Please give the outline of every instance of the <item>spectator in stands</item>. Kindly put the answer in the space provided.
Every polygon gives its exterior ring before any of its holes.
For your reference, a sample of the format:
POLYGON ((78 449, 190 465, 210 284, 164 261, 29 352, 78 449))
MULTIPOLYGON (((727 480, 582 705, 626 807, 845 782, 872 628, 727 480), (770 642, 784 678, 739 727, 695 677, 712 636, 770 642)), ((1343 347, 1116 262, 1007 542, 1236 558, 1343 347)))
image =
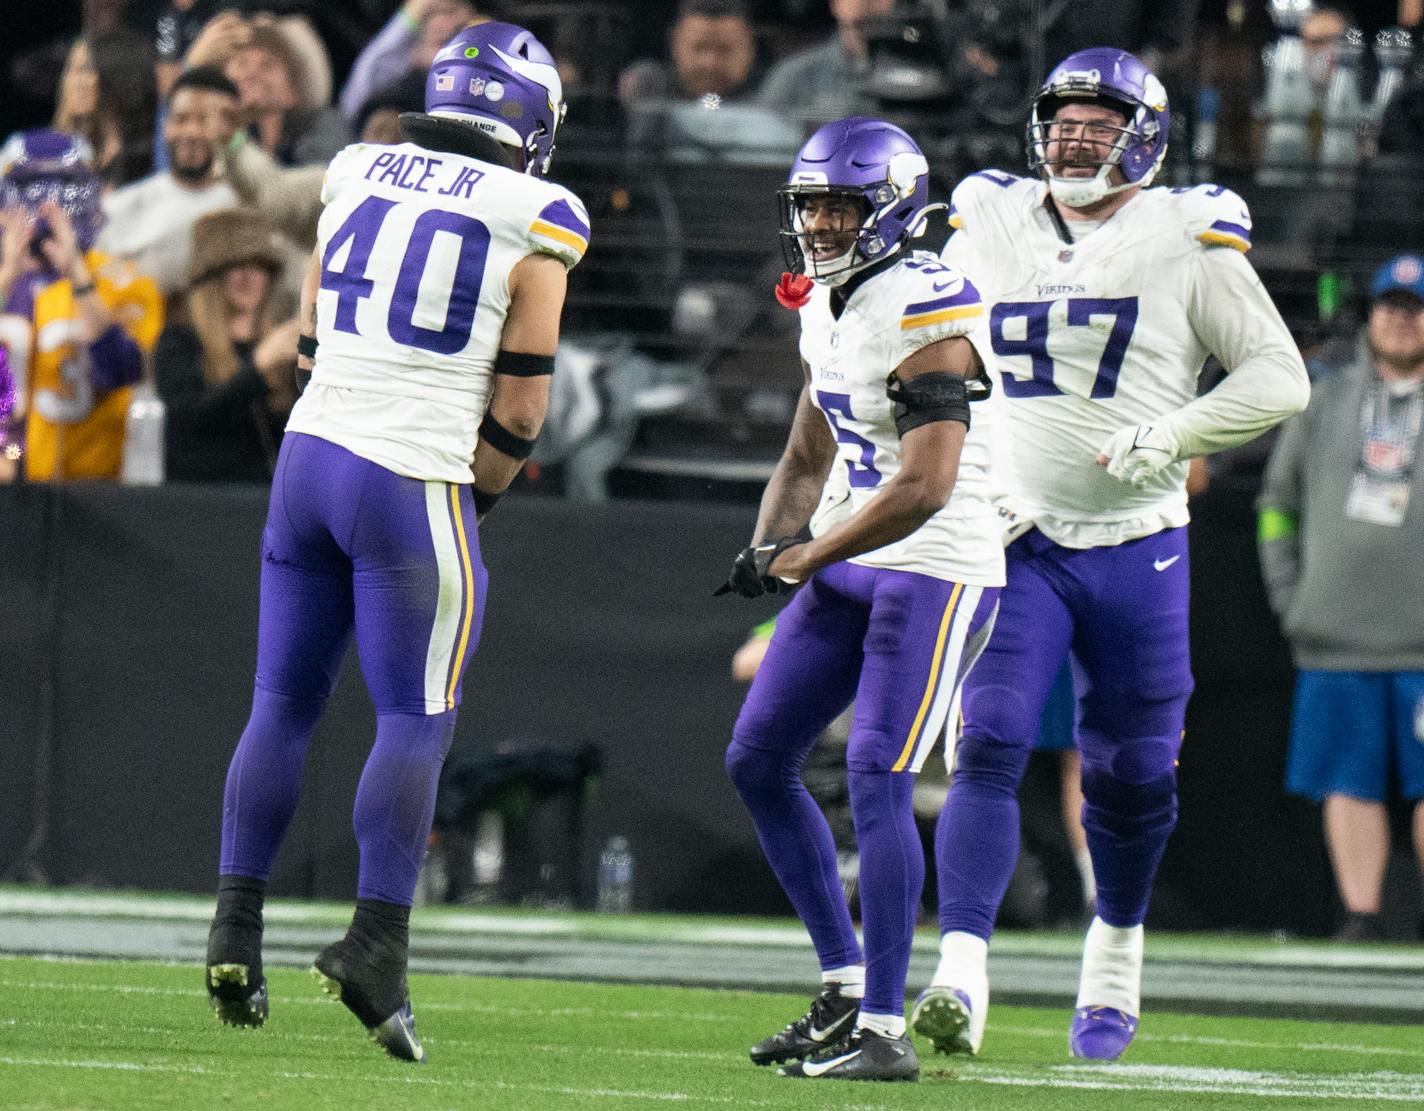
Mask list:
POLYGON ((0 304, 27 321, 37 341, 28 367, 22 371, 30 397, 26 426, 27 477, 36 480, 118 477, 131 385, 142 377, 144 361, 162 327, 162 299, 154 283, 125 263, 113 262, 92 246, 102 216, 99 205, 101 182, 93 168, 92 153, 83 139, 48 129, 16 133, 0 152, 0 304))
POLYGON ((322 81, 307 76, 313 65, 303 57, 313 49, 308 31, 273 22, 268 16, 248 19, 228 10, 209 22, 195 40, 187 56, 189 66, 218 65, 239 89, 244 124, 257 143, 282 165, 326 164, 350 140, 349 132, 339 112, 321 100, 322 81))
POLYGON ((1316 7, 1303 18, 1299 28, 1303 55, 1303 68, 1312 85, 1318 101, 1323 99, 1338 61, 1338 51, 1351 22, 1351 17, 1341 9, 1327 4, 1316 7))
POLYGON ((155 23, 154 49, 156 58, 155 71, 159 95, 165 97, 170 95, 172 86, 184 69, 184 57, 206 24, 223 11, 237 7, 233 0, 168 0, 160 10, 155 23))
POLYGON ((1154 72, 1160 71, 1168 58, 1191 40, 1194 25, 1201 5, 1200 0, 1153 0, 1149 3, 1120 0, 1076 0, 1072 3, 1057 6, 1044 35, 1044 55, 1051 59, 1108 43, 1134 53, 1154 72))
POLYGON ((249 41, 237 50, 224 70, 238 87, 249 132, 265 151, 283 165, 327 164, 349 141, 349 132, 339 113, 332 107, 304 102, 299 94, 304 85, 299 55, 283 31, 270 24, 253 24, 249 41))
POLYGON ((653 101, 696 101, 708 97, 717 97, 717 103, 749 98, 755 93, 758 77, 756 40, 746 0, 682 0, 668 38, 670 64, 654 59, 643 59, 628 67, 619 77, 619 99, 627 106, 653 101))
POLYGON ((1381 267, 1371 286, 1372 301, 1355 363, 1317 382, 1308 410, 1290 422, 1273 451, 1260 500, 1259 548, 1268 593, 1299 667, 1286 783, 1288 792, 1323 801, 1325 838, 1347 918, 1337 937, 1356 941, 1381 937, 1379 910, 1390 839, 1386 801, 1394 790, 1415 803, 1413 831, 1417 861, 1424 858, 1424 733, 1424 256, 1404 255, 1381 267))
POLYGON ((60 79, 58 103, 53 123, 54 129, 82 136, 95 153, 97 174, 110 186, 124 186, 150 173, 153 161, 153 123, 157 105, 152 48, 142 36, 124 28, 80 37, 71 47, 60 79))
POLYGON ((1418 160, 1424 153, 1424 57, 1416 62, 1414 71, 1398 89, 1387 105, 1381 120, 1378 141, 1379 154, 1407 156, 1418 160))
POLYGON ((109 194, 103 201, 106 223, 98 238, 98 247, 114 257, 128 259, 142 272, 152 277, 166 298, 185 288, 193 223, 205 213, 237 204, 232 187, 222 179, 217 153, 218 137, 233 132, 239 109, 239 90, 216 68, 202 67, 181 73, 169 91, 163 134, 169 168, 109 194))
POLYGON ((399 116, 404 112, 423 112, 425 77, 423 73, 411 72, 393 85, 374 94, 361 107, 354 122, 354 128, 359 141, 383 144, 394 144, 403 141, 399 129, 399 116))
POLYGON ((294 374, 299 323, 296 317, 274 326, 273 294, 284 259, 273 242, 274 228, 266 215, 251 209, 232 208, 208 213, 193 224, 185 323, 169 323, 158 341, 154 363, 156 385, 166 405, 166 473, 169 480, 208 482, 264 482, 271 479, 286 417, 296 397, 294 374))
POLYGON ((395 84, 409 73, 418 72, 423 77, 438 51, 463 27, 489 20, 466 0, 407 0, 357 58, 340 99, 341 110, 349 121, 355 122, 364 104, 378 92, 395 84))
POLYGON ((770 108, 807 119, 824 120, 868 112, 871 108, 859 91, 869 65, 868 46, 859 25, 868 19, 888 15, 894 7, 894 0, 829 0, 830 11, 837 24, 836 32, 824 43, 784 59, 772 67, 759 91, 759 99, 770 108))

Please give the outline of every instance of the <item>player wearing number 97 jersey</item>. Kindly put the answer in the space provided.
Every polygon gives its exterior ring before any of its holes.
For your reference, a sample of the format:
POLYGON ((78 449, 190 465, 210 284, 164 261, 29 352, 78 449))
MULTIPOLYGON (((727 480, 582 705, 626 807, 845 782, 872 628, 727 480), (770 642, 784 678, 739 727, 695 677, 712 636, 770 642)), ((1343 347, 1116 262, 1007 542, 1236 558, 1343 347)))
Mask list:
POLYGON ((989 491, 993 424, 982 363, 984 307, 976 288, 961 273, 908 246, 928 215, 928 164, 906 133, 880 120, 851 118, 823 126, 804 146, 781 193, 783 242, 792 268, 777 293, 785 305, 799 308, 806 380, 785 454, 765 492, 751 547, 740 553, 725 589, 750 596, 804 582, 784 611, 737 721, 727 755, 727 770, 751 815, 768 860, 812 937, 822 969, 823 989, 806 1016, 751 1048, 754 1063, 786 1062, 782 1075, 823 1079, 911 1080, 919 1071, 902 1016, 905 980, 923 877, 923 855, 910 804, 914 777, 956 710, 960 682, 988 636, 1002 579, 1003 554, 989 491), (858 840, 865 947, 862 953, 837 879, 832 834, 797 774, 817 735, 854 700, 855 710, 847 752, 850 798, 858 840), (809 522, 811 541, 790 541, 809 522))
POLYGON ((300 349, 315 360, 310 384, 293 411, 279 458, 264 537, 257 672, 252 711, 229 770, 224 798, 219 897, 208 946, 207 990, 217 1016, 231 1025, 261 1025, 269 1006, 261 966, 262 906, 266 880, 298 800, 305 751, 354 630, 377 719, 376 739, 356 794, 353 822, 360 851, 356 912, 345 936, 319 953, 312 970, 395 1058, 422 1060, 405 979, 409 909, 431 824, 438 775, 452 737, 463 671, 478 642, 487 583, 475 527, 528 456, 543 419, 569 269, 582 257, 590 234, 584 208, 571 193, 544 180, 564 106, 554 60, 531 33, 511 24, 487 23, 460 32, 437 56, 427 81, 426 111, 401 117, 405 142, 392 146, 353 145, 334 158, 325 181, 318 245, 303 291, 303 316, 315 326, 300 349))
POLYGON ((986 945, 1014 864, 1019 830, 1016 795, 1045 700, 1069 651, 1078 673, 1077 741, 1082 757, 1083 819, 1097 885, 1097 917, 1089 929, 1070 1045, 1075 1056, 1115 1059, 1126 1048, 1138 1023, 1143 921, 1155 871, 1176 817, 1176 762, 1192 680, 1188 658, 1185 460, 1245 442, 1306 405, 1309 385, 1295 345, 1247 259, 1252 224, 1242 199, 1219 186, 1147 189, 1165 154, 1169 120, 1165 90, 1138 59, 1117 49, 1099 48, 1071 55, 1051 73, 1035 99, 1028 131, 1030 179, 989 171, 966 178, 954 191, 945 260, 966 270, 984 295, 1014 457, 1016 519, 999 621, 985 653, 966 683, 963 732, 956 748, 953 783, 936 834, 943 955, 931 987, 917 1002, 911 1021, 942 1050, 978 1052, 987 1006, 986 945), (1231 372, 1216 388, 1197 398, 1197 378, 1209 353, 1231 372))

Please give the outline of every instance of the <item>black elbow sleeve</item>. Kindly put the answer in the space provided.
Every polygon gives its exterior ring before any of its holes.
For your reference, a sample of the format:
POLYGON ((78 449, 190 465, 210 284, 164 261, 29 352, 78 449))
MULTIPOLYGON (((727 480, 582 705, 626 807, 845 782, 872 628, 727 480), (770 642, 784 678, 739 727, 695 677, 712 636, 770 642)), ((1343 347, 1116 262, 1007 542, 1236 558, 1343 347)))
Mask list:
POLYGON ((493 413, 487 412, 480 426, 479 435, 482 440, 498 451, 514 459, 522 461, 528 458, 535 446, 536 439, 523 437, 509 430, 494 417, 493 413))
POLYGON ((532 377, 553 375, 555 367, 555 356, 512 352, 501 349, 497 354, 493 367, 494 373, 518 377, 532 377))
POLYGON ((893 413, 898 434, 902 438, 910 431, 923 425, 939 421, 958 421, 970 428, 970 402, 989 397, 990 387, 988 381, 976 380, 972 383, 959 375, 947 372, 928 372, 903 382, 892 372, 887 381, 887 395, 893 404, 893 413))

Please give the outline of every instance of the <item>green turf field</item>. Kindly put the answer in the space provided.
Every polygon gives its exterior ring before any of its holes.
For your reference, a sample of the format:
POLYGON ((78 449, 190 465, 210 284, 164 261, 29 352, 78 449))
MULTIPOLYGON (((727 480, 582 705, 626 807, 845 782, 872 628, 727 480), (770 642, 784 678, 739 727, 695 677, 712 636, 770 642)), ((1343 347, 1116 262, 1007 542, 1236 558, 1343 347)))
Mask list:
POLYGON ((1100 1066, 1071 1063, 1065 1052, 1067 1011, 996 1006, 984 1055, 972 1061, 923 1055, 920 1085, 874 1085, 788 1080, 749 1065, 744 1048, 801 1012, 807 1001, 799 996, 630 985, 419 975, 410 978, 418 1022, 431 1059, 419 1067, 386 1059, 343 1008, 322 996, 306 973, 271 969, 272 1017, 264 1030, 244 1031, 221 1027, 207 1010, 197 965, 4 958, 0 958, 0 1107, 15 1109, 234 1109, 367 1109, 531 1108, 751 1107, 756 1108, 1105 1108, 1366 1107, 1424 1103, 1424 1044, 1417 1027, 1149 1014, 1124 1063, 1100 1066))

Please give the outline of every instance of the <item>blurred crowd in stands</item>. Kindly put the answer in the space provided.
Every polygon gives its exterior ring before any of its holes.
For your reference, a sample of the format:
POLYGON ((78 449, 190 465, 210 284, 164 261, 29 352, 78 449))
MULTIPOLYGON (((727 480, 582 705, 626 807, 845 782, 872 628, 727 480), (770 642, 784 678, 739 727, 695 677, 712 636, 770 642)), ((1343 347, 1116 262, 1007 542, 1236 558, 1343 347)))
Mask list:
POLYGON ((540 460, 574 497, 606 497, 608 471, 626 457, 678 450, 734 461, 771 455, 799 385, 789 318, 762 293, 779 268, 771 190, 810 128, 846 113, 876 113, 906 125, 930 153, 940 191, 979 167, 1021 170, 1024 106, 1052 61, 1085 46, 1109 42, 1138 52, 1161 73, 1174 101, 1169 181, 1217 180, 1245 194, 1257 219, 1255 262, 1307 348, 1352 331, 1359 320, 1361 277, 1396 249, 1424 243, 1418 185, 1424 140, 1424 66, 1415 45, 1424 0, 1336 7, 1295 0, 1076 0, 669 0, 662 4, 496 0, 361 0, 344 6, 289 0, 88 0, 82 13, 58 6, 17 37, 0 76, 9 125, 25 133, 6 147, 0 282, 7 312, 0 324, 12 387, 2 477, 107 478, 120 475, 125 407, 153 385, 168 408, 166 474, 175 479, 259 481, 267 475, 292 395, 290 338, 299 283, 315 237, 323 166, 347 142, 399 142, 398 115, 422 107, 423 75, 436 51, 464 23, 495 17, 529 24, 558 56, 570 109, 553 175, 584 196, 599 227, 599 248, 573 277, 564 378, 540 460), (73 262, 39 243, 62 238, 39 211, 48 200, 67 210, 75 231, 73 262), (24 446, 37 429, 40 455, 24 446))
MULTIPOLYGON (((849 114, 875 114, 905 125, 930 155, 939 200, 964 173, 991 167, 1021 173, 1028 98, 1055 61, 1080 48, 1110 44, 1137 52, 1165 81, 1174 109, 1165 185, 1214 180, 1243 194, 1256 220, 1251 257, 1306 352, 1313 376, 1352 382, 1361 375, 1360 329, 1381 312, 1368 281, 1386 259, 1424 250, 1424 52, 1418 48, 1424 0, 1313 4, 1308 0, 480 0, 90 0, 29 6, 0 52, 0 166, 0 481, 106 480, 264 483, 270 476, 298 385, 295 375, 298 289, 315 241, 324 166, 348 142, 398 143, 400 113, 422 109, 425 72, 444 41, 468 22, 500 17, 531 27, 557 56, 570 108, 551 173, 587 201, 595 229, 595 248, 573 275, 549 418, 526 481, 588 502, 608 498, 617 474, 644 476, 626 490, 749 497, 771 470, 801 385, 793 314, 778 310, 770 293, 782 266, 773 194, 802 139, 821 122, 849 114)), ((1270 444, 1212 459, 1213 479, 1257 487, 1270 444)), ((1373 825, 1360 838, 1372 863, 1349 910, 1375 913, 1369 894, 1385 842, 1373 825)), ((1421 261, 1383 292, 1418 309, 1421 261)), ((1413 835, 1424 855, 1424 810, 1413 835)))

